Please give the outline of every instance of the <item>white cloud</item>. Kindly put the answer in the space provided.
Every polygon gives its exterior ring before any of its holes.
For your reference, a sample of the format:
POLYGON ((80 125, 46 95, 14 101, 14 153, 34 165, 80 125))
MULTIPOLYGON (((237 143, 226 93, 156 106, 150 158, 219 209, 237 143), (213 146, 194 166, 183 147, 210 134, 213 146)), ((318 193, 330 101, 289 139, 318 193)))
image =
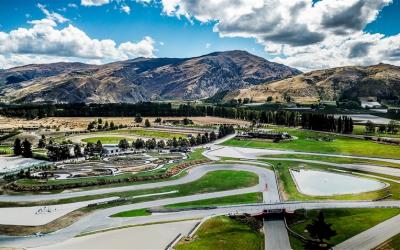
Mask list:
POLYGON ((147 4, 149 4, 153 1, 151 0, 135 0, 136 3, 147 4))
POLYGON ((126 14, 130 14, 131 9, 130 8, 130 7, 126 5, 122 5, 121 7, 121 11, 125 12, 126 14))
POLYGON ((77 4, 73 3, 69 3, 67 6, 70 8, 78 8, 77 4))
POLYGON ((206 43, 205 45, 205 49, 206 47, 207 49, 211 47, 211 43, 206 43))
POLYGON ((37 5, 40 10, 45 14, 46 18, 55 22, 60 23, 64 23, 69 21, 70 20, 57 13, 48 11, 46 8, 46 6, 39 3, 37 5))
POLYGON ((144 57, 154 57, 154 40, 150 37, 147 36, 142 40, 137 43, 127 42, 123 43, 119 45, 118 50, 128 58, 131 58, 139 56, 144 57))
POLYGON ((393 44, 399 45, 398 36, 386 37, 380 34, 370 34, 363 31, 366 25, 375 20, 383 7, 391 4, 393 0, 322 0, 315 3, 311 0, 177 0, 162 0, 163 12, 170 16, 185 17, 190 20, 195 19, 201 22, 215 22, 214 31, 223 37, 237 37, 254 38, 259 43, 264 45, 266 51, 274 56, 275 60, 305 70, 346 65, 377 63, 390 60, 392 64, 400 64, 399 51, 393 44), (392 46, 382 46, 390 44, 392 46))
POLYGON ((45 19, 29 21, 32 26, 29 28, 20 28, 7 32, 0 32, 0 68, 7 68, 18 65, 25 64, 32 62, 38 63, 43 62, 66 61, 72 60, 86 62, 90 60, 94 60, 104 62, 119 60, 124 60, 137 57, 154 57, 155 43, 151 37, 146 37, 136 43, 128 41, 117 45, 112 39, 106 39, 100 40, 89 37, 85 32, 70 24, 63 28, 58 28, 58 23, 62 23, 68 20, 55 13, 49 12, 42 5, 40 7, 47 17, 45 19))
POLYGON ((99 6, 103 5, 111 3, 110 2, 110 0, 81 0, 81 5, 84 6, 99 6))

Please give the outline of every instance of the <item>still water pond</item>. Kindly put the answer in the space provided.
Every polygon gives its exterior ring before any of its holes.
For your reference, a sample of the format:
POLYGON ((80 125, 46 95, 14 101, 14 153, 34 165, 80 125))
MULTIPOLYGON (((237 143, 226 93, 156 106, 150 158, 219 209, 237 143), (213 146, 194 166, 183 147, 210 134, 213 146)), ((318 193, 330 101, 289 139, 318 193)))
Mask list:
POLYGON ((356 193, 367 192, 377 190, 384 188, 386 184, 382 182, 370 179, 357 177, 345 174, 339 174, 325 171, 307 170, 303 169, 299 171, 290 170, 293 177, 300 192, 307 195, 318 196, 324 196, 356 193))

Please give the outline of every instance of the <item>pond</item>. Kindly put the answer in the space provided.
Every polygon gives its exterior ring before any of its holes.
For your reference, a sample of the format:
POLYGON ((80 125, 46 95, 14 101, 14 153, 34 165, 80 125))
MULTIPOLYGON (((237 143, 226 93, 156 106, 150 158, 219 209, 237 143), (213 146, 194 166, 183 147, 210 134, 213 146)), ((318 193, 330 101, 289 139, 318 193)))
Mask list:
POLYGON ((370 179, 352 176, 347 174, 341 174, 324 171, 308 170, 301 169, 300 171, 294 170, 290 170, 292 177, 294 180, 299 191, 305 195, 318 196, 326 196, 348 194, 367 192, 378 190, 383 188, 387 186, 387 184, 382 182, 370 179))

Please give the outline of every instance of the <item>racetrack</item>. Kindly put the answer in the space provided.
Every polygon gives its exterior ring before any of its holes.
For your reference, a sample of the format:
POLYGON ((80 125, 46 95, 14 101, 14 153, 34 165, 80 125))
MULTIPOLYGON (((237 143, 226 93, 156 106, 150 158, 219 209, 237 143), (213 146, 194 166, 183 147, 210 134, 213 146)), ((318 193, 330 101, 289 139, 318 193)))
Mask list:
MULTIPOLYGON (((196 219, 214 215, 220 215, 232 213, 244 213, 257 214, 269 209, 285 209, 293 211, 299 209, 347 208, 400 207, 400 201, 382 201, 378 202, 362 201, 324 201, 302 202, 280 202, 274 172, 266 167, 267 163, 251 162, 261 155, 265 155, 265 150, 259 149, 255 152, 251 150, 234 148, 229 154, 220 150, 218 154, 212 153, 217 150, 212 150, 205 153, 206 156, 215 157, 223 156, 247 159, 247 162, 227 164, 209 165, 198 166, 191 168, 186 176, 176 180, 145 184, 101 189, 58 194, 22 195, 15 196, 5 195, 0 196, 0 201, 43 201, 83 196, 145 189, 178 185, 195 181, 209 172, 217 170, 243 170, 253 172, 259 176, 259 184, 253 187, 210 193, 197 194, 188 196, 163 199, 97 210, 71 225, 59 231, 39 237, 34 236, 28 237, 18 237, 0 236, 0 246, 27 247, 39 247, 61 242, 69 239, 83 232, 88 232, 129 225, 136 225, 146 223, 164 222, 176 220, 196 219), (264 204, 255 204, 231 206, 224 206, 207 209, 193 210, 181 212, 161 214, 155 214, 148 216, 121 218, 111 218, 110 215, 125 211, 153 207, 163 206, 172 204, 206 199, 238 194, 250 193, 251 192, 263 192, 264 204), (265 165, 263 167, 254 165, 265 165)), ((348 169, 355 169, 353 164, 341 164, 332 163, 334 167, 340 167, 344 165, 350 165, 348 169)), ((282 238, 282 242, 287 242, 287 238, 282 238)), ((388 175, 394 175, 394 172, 387 172, 388 175)), ((385 167, 374 167, 376 168, 385 170, 385 167)), ((288 160, 299 161, 299 159, 284 159, 288 160)), ((288 153, 288 151, 280 151, 279 153, 288 153)), ((326 161, 320 163, 329 165, 326 161)), ((381 158, 367 158, 376 160, 381 158)), ((391 162, 391 158, 386 161, 391 162)))

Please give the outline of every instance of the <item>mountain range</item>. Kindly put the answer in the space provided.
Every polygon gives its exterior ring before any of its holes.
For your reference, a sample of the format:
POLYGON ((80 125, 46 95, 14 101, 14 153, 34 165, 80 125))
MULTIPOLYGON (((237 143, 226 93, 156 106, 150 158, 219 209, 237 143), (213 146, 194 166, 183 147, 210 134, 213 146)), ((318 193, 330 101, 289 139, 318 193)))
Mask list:
POLYGON ((140 58, 101 65, 90 65, 79 63, 59 63, 39 65, 29 65, 0 71, 0 97, 2 101, 16 103, 48 102, 59 103, 74 103, 78 102, 93 103, 118 103, 122 102, 131 103, 142 101, 165 100, 193 100, 207 98, 221 91, 229 91, 263 83, 283 79, 301 73, 299 70, 258 57, 243 51, 229 51, 225 52, 217 52, 195 58, 140 58))
POLYGON ((314 71, 301 74, 285 79, 231 91, 222 98, 225 100, 250 98, 253 102, 264 102, 268 99, 272 102, 285 102, 289 101, 299 103, 314 103, 321 100, 332 101, 344 99, 355 100, 362 98, 371 98, 390 99, 400 97, 400 67, 387 64, 380 64, 369 66, 355 66, 341 67, 314 71))
POLYGON ((391 98, 400 96, 400 67, 387 64, 381 64, 370 66, 352 66, 326 69, 303 73, 296 69, 280 64, 272 62, 244 51, 237 51, 216 52, 202 56, 190 58, 140 58, 101 65, 92 65, 80 63, 61 63, 28 65, 4 70, 0 70, 0 101, 8 103, 37 103, 41 102, 64 103, 133 103, 143 101, 172 100, 195 100, 213 97, 223 101, 248 98, 255 102, 283 102, 312 103, 322 100, 332 101, 340 99, 356 99, 362 97, 368 97, 391 98))

